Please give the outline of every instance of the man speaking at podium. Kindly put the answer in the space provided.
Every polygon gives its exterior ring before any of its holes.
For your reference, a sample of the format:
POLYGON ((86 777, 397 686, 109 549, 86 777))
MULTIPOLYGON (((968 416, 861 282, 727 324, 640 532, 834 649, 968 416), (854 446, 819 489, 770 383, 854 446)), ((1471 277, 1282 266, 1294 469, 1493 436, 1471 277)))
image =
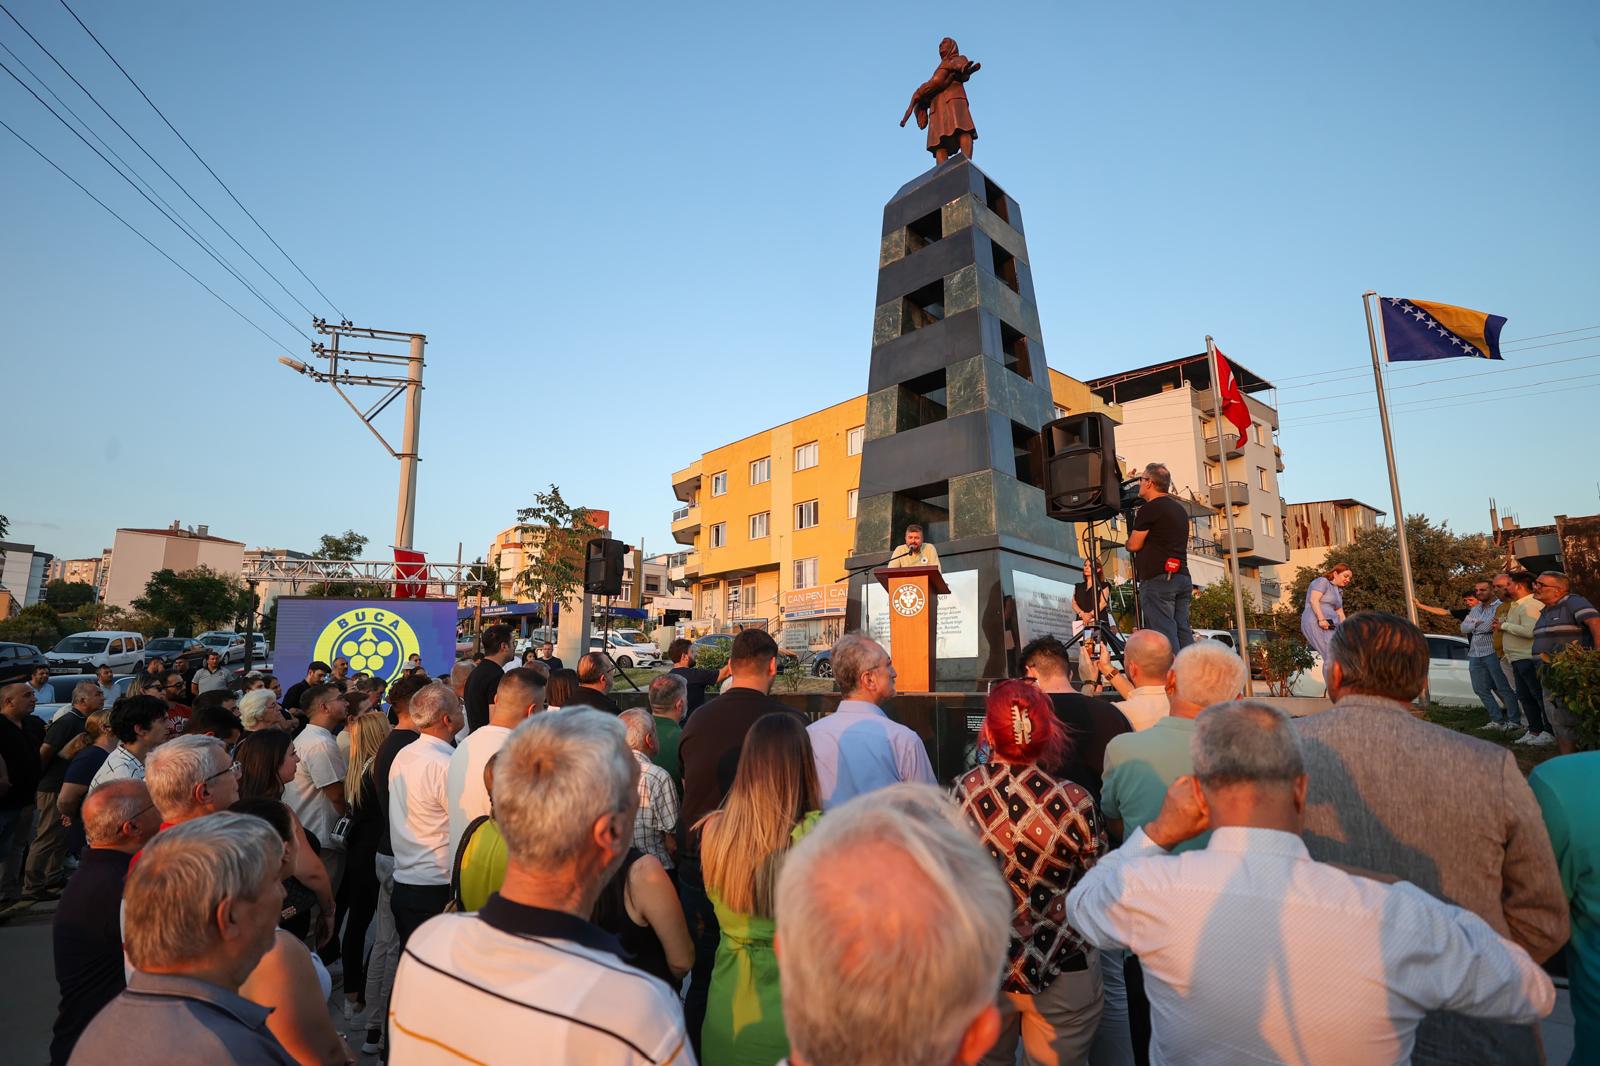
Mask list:
POLYGON ((911 524, 905 530, 905 543, 895 549, 886 565, 890 568, 917 567, 927 566, 940 567, 940 562, 937 552, 931 544, 925 543, 922 527, 916 524, 911 524))

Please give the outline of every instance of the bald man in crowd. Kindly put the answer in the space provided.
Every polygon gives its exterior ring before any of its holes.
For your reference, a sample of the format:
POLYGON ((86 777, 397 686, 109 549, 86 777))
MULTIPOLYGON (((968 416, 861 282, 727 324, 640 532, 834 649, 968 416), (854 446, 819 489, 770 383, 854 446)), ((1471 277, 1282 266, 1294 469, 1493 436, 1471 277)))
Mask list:
POLYGON ((1108 648, 1101 643, 1095 667, 1098 676, 1122 697, 1115 705, 1125 715, 1136 732, 1147 729, 1169 713, 1170 706, 1166 689, 1167 676, 1173 664, 1174 654, 1171 644, 1163 634, 1154 630, 1135 630, 1126 642, 1123 655, 1126 673, 1116 668, 1110 661, 1108 648))

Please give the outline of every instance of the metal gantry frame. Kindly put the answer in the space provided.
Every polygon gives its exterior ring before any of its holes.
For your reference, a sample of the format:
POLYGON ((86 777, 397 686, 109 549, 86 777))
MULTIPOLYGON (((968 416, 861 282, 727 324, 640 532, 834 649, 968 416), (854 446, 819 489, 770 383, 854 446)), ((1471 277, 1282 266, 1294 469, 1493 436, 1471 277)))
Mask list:
POLYGON ((489 582, 471 573, 480 564, 473 562, 414 563, 385 560, 346 560, 261 557, 245 559, 242 577, 248 582, 287 582, 295 592, 301 584, 344 583, 377 583, 389 585, 392 594, 397 586, 423 584, 429 587, 452 588, 457 598, 464 591, 486 587, 489 582))
POLYGON ((329 384, 400 465, 400 474, 394 547, 413 548, 416 502, 417 467, 419 462, 419 422, 426 335, 354 326, 348 319, 334 326, 320 318, 313 319, 314 330, 330 338, 330 344, 313 343, 312 354, 329 362, 325 371, 284 355, 278 362, 312 379, 329 384), (407 396, 400 448, 395 448, 374 425, 374 420, 401 394, 407 396), (340 338, 352 338, 409 345, 407 353, 352 350, 340 347, 340 338), (357 386, 383 388, 383 396, 363 410, 345 389, 357 386), (340 363, 382 367, 406 367, 404 376, 375 373, 353 373, 340 363))

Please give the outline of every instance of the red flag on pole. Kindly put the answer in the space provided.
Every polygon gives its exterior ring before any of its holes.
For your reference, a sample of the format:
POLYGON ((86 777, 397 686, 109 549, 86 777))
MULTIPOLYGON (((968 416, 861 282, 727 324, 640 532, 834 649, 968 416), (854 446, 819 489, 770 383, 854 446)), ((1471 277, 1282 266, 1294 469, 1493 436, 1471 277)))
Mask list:
POLYGON ((427 590, 427 569, 424 552, 396 547, 393 549, 395 560, 395 590, 394 594, 396 598, 425 598, 427 590))
POLYGON ((1246 435, 1250 428, 1252 419, 1243 395, 1231 368, 1220 349, 1214 349, 1216 357, 1219 395, 1222 415, 1238 428, 1240 436, 1246 435))

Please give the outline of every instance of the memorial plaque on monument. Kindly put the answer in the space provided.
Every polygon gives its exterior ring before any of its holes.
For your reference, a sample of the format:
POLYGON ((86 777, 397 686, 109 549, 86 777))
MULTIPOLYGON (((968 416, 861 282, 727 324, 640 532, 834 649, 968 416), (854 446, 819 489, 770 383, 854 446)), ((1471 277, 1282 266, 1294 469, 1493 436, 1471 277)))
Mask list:
MULTIPOLYGON (((1047 517, 1035 436, 1054 413, 1020 205, 960 151, 950 155, 948 139, 939 144, 945 160, 901 188, 886 205, 883 217, 854 555, 846 562, 851 575, 847 628, 864 627, 866 590, 910 524, 918 523, 937 550, 944 573, 975 571, 978 628, 975 654, 939 658, 933 687, 963 690, 1016 672, 1019 631, 1016 613, 1016 574, 1074 584, 1082 578, 1072 525, 1047 517)), ((913 97, 937 109, 938 74, 913 97)), ((949 67, 969 74, 977 68, 947 44, 949 67)), ((964 92, 959 110, 970 128, 964 92)))

